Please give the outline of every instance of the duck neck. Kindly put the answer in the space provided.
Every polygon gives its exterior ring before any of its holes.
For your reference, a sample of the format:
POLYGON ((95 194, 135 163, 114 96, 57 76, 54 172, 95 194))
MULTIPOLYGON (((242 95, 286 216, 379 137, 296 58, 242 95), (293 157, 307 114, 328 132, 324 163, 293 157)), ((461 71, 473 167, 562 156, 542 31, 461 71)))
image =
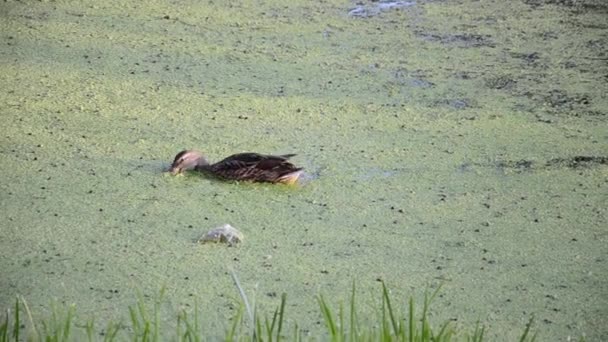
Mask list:
POLYGON ((209 169, 210 165, 208 161, 205 157, 201 157, 197 162, 196 167, 195 165, 195 170, 200 171, 204 171, 209 169))

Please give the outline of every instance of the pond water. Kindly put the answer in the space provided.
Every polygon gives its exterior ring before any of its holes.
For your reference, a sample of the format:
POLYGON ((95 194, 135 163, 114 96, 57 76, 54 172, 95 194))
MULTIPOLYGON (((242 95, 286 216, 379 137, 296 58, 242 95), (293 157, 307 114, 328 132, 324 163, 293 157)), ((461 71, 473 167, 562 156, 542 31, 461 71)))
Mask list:
POLYGON ((229 270, 233 268, 245 290, 254 292, 262 311, 272 311, 287 292, 287 316, 312 334, 323 327, 315 296, 323 293, 335 303, 348 300, 353 279, 357 283, 362 313, 372 311, 383 280, 402 303, 411 295, 420 301, 425 289, 443 285, 432 311, 433 321, 453 320, 456 326, 471 327, 479 320, 488 326, 490 340, 515 340, 533 314, 541 340, 556 341, 585 335, 589 341, 608 340, 607 245, 608 187, 607 6, 600 2, 540 1, 418 1, 394 8, 374 10, 374 2, 357 4, 346 1, 143 2, 0 2, 0 123, 1 220, 0 227, 0 308, 10 307, 18 294, 25 297, 35 315, 47 315, 51 302, 75 304, 82 320, 95 315, 99 327, 110 318, 128 320, 126 306, 134 303, 138 291, 151 298, 166 285, 165 322, 175 322, 175 311, 199 301, 210 335, 222 335, 239 301, 229 270), (300 187, 222 182, 192 173, 177 178, 164 172, 176 153, 187 148, 202 149, 212 162, 236 152, 297 153, 293 161, 307 170, 307 183, 300 187), (195 243, 203 233, 228 223, 246 236, 238 246, 195 243), (356 6, 367 6, 375 15, 348 15, 356 6))

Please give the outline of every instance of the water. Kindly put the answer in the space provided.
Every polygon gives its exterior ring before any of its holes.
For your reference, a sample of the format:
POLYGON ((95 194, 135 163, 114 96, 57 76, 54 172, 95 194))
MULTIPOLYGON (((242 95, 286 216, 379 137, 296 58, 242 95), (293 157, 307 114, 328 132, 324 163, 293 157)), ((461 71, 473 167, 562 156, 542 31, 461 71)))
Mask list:
POLYGON ((0 306, 9 307, 18 293, 27 299, 36 316, 48 313, 51 301, 76 304, 81 321, 93 315, 101 328, 107 319, 128 319, 125 305, 134 303, 137 291, 153 297, 164 284, 167 288, 164 321, 174 322, 176 310, 199 300, 211 335, 222 334, 239 298, 227 269, 234 269, 248 292, 257 287, 257 302, 263 310, 274 310, 283 291, 288 293, 287 314, 311 333, 320 329, 315 294, 346 301, 354 278, 366 311, 379 296, 379 279, 386 282, 396 298, 421 297, 425 288, 444 285, 433 309, 433 320, 455 319, 463 326, 473 326, 478 319, 489 326, 491 340, 515 340, 533 313, 542 340, 561 340, 586 334, 589 341, 608 339, 606 279, 607 138, 606 121, 605 6, 581 3, 575 7, 539 2, 424 2, 361 19, 347 15, 353 4, 339 1, 316 3, 304 2, 139 4, 108 1, 98 4, 68 3, 1 3, 0 95, 2 196, 0 306), (164 173, 176 152, 188 148, 203 150, 212 162, 236 152, 298 153, 293 162, 306 168, 310 176, 304 187, 225 183, 194 174, 176 178, 164 173), (194 243, 202 234, 226 222, 238 228, 246 237, 239 247, 194 243))
POLYGON ((414 6, 417 2, 401 1, 376 1, 366 5, 360 4, 356 5, 353 9, 349 10, 348 14, 351 16, 365 18, 377 15, 381 14, 380 13, 392 10, 402 9, 410 6, 414 6))

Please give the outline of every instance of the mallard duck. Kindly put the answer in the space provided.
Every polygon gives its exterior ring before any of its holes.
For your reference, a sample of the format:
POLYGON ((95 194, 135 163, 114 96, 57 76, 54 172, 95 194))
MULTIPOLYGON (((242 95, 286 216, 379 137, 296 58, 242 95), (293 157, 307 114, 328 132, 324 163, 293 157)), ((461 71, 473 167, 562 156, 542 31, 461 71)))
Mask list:
POLYGON ((201 152, 193 150, 185 150, 180 152, 176 155, 169 171, 174 175, 189 170, 193 170, 210 173, 224 179, 263 182, 294 184, 302 174, 302 169, 295 166, 288 161, 289 158, 295 156, 295 154, 289 154, 276 156, 272 155, 264 155, 256 153, 241 153, 230 156, 214 164, 210 164, 201 152))

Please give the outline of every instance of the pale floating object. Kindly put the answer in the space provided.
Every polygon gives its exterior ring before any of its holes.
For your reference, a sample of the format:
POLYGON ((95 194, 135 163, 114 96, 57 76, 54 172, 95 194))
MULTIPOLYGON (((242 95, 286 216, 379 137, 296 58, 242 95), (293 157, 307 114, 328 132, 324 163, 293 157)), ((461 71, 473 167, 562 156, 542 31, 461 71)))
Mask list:
POLYGON ((240 231, 228 224, 225 224, 221 226, 213 229, 208 232, 199 238, 197 242, 202 244, 211 242, 216 243, 225 243, 231 246, 236 244, 242 242, 244 235, 240 231))
POLYGON ((372 17, 378 15, 382 12, 385 12, 394 9, 403 9, 412 6, 416 5, 416 1, 392 1, 388 0, 384 1, 372 1, 373 4, 369 5, 358 5, 354 8, 349 11, 348 14, 353 17, 363 18, 367 18, 372 17))

